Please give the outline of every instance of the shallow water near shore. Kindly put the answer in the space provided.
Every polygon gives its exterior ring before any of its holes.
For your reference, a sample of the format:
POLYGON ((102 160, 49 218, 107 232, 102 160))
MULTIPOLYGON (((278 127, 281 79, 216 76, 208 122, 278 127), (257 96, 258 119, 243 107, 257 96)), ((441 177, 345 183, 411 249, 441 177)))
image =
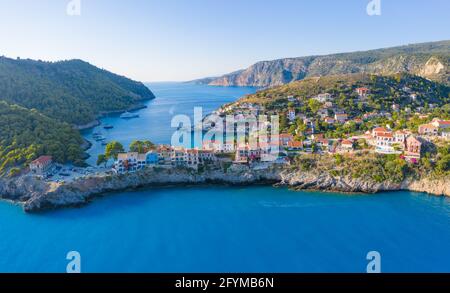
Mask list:
MULTIPOLYGON (((218 185, 142 189, 108 194, 81 208, 60 210, 37 214, 25 214, 20 207, 0 200, 0 272, 65 272, 67 263, 66 256, 69 251, 78 251, 81 255, 81 268, 83 272, 365 272, 367 264, 366 256, 369 251, 378 251, 381 255, 381 269, 385 272, 450 272, 450 198, 438 197, 408 192, 396 192, 371 195, 347 195, 334 193, 300 192, 266 186, 238 187, 218 185)), ((139 111, 140 119, 124 120, 116 116, 107 117, 102 122, 114 125, 114 129, 107 131, 100 128, 108 140, 117 139, 126 145, 134 139, 149 139, 157 143, 169 143, 171 134, 170 120, 173 114, 193 114, 193 106, 204 106, 205 114, 247 93, 255 92, 255 88, 227 88, 200 86, 189 84, 163 83, 149 85, 158 98, 147 103, 148 108, 139 111)), ((94 164, 96 155, 102 151, 102 144, 94 142, 90 162, 94 164)), ((86 138, 91 139, 93 130, 83 131, 86 138)))

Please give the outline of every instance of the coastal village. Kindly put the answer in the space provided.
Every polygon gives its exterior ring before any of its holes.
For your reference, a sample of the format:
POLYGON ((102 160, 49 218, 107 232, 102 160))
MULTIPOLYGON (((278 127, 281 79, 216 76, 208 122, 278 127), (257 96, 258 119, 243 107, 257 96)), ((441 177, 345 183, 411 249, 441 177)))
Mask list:
MULTIPOLYGON (((450 121, 419 112, 411 114, 410 109, 400 109, 399 105, 393 103, 391 112, 378 112, 366 113, 360 117, 352 117, 333 103, 335 97, 328 93, 321 93, 314 98, 320 105, 316 117, 310 117, 296 110, 295 105, 298 101, 292 96, 287 97, 290 106, 284 114, 289 126, 302 125, 293 131, 280 133, 275 141, 270 139, 252 144, 244 141, 231 143, 224 143, 221 139, 204 141, 201 147, 190 149, 165 145, 154 146, 148 149, 143 149, 139 152, 121 152, 116 154, 111 168, 104 167, 101 171, 121 174, 138 171, 148 167, 163 167, 167 168, 184 167, 197 170, 205 166, 222 162, 233 164, 247 164, 251 166, 258 166, 274 164, 289 164, 293 157, 303 154, 344 154, 351 155, 358 152, 366 151, 386 155, 395 155, 412 164, 420 164, 425 150, 433 147, 435 143, 450 141, 450 121), (392 129, 390 125, 378 125, 362 133, 354 132, 345 137, 331 138, 316 128, 317 123, 346 126, 351 124, 358 126, 378 117, 392 117, 392 112, 407 111, 410 116, 430 121, 418 126, 418 130, 406 129, 392 129), (276 148, 278 157, 270 156, 276 148)), ((225 106, 214 114, 223 115, 233 113, 238 120, 242 120, 259 115, 279 114, 276 112, 266 111, 262 106, 249 103, 237 103, 230 106, 225 106)), ((55 173, 55 166, 50 156, 43 156, 30 163, 30 171, 36 176, 47 178, 55 173)), ((354 89, 362 102, 371 91, 367 88, 354 89)), ((410 93, 410 98, 415 100, 416 94, 410 93)), ((247 131, 246 135, 259 135, 247 131)), ((408 89, 404 91, 409 94, 408 89)))

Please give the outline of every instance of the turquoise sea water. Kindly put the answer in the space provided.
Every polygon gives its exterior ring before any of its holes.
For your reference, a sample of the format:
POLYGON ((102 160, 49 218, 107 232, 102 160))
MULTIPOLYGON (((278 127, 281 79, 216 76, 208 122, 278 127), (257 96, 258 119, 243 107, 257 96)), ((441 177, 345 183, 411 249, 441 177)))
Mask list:
MULTIPOLYGON (((349 195, 313 192, 297 192, 269 187, 198 186, 144 189, 111 194, 79 209, 68 209, 32 215, 24 214, 20 207, 0 201, 0 272, 65 272, 67 263, 66 254, 70 251, 78 251, 81 255, 81 268, 84 272, 365 272, 367 264, 366 256, 369 251, 378 251, 381 255, 381 267, 383 272, 450 272, 450 199, 407 192, 383 193, 375 195, 349 195)), ((149 104, 149 108, 140 111, 141 119, 125 121, 115 117, 105 118, 116 126, 108 135, 124 142, 143 137, 139 127, 144 126, 146 137, 161 144, 170 141, 170 113, 192 113, 193 106, 206 105, 211 110, 255 89, 218 88, 181 84, 151 84, 151 88, 158 97, 149 104), (200 93, 200 99, 194 99, 200 93)))
POLYGON ((386 193, 368 196, 349 196, 323 193, 297 192, 269 187, 203 187, 149 189, 110 195, 80 209, 71 209, 36 215, 25 215, 20 208, 0 201, 0 272, 65 272, 66 262, 65 257, 68 251, 77 250, 81 255, 82 272, 300 272, 364 272, 367 264, 366 256, 369 251, 380 251, 382 259, 382 270, 386 272, 450 272, 450 254, 448 247, 450 240, 450 199, 406 192, 386 193))

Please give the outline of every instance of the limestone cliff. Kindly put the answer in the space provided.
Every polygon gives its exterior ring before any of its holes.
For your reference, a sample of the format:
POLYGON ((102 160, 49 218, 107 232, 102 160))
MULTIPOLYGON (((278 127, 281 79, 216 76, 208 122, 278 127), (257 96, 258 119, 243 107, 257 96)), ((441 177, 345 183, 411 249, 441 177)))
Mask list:
POLYGON ((211 85, 220 86, 247 86, 270 87, 282 85, 309 77, 358 73, 369 73, 387 75, 403 72, 409 73, 440 82, 450 84, 450 71, 449 67, 450 53, 450 41, 417 44, 377 50, 329 55, 291 58, 259 62, 244 70, 231 73, 215 79, 208 79, 204 81, 211 85))

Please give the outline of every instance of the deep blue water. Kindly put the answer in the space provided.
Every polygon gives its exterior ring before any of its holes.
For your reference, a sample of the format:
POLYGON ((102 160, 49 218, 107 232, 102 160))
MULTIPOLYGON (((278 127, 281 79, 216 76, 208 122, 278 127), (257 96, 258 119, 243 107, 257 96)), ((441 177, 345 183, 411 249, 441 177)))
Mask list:
POLYGON ((112 195, 98 200, 85 208, 64 210, 37 215, 26 215, 18 208, 4 202, 0 202, 0 272, 65 272, 66 253, 73 250, 80 251, 83 272, 292 272, 364 272, 366 267, 366 254, 373 250, 380 251, 382 270, 386 272, 450 272, 450 254, 448 247, 450 240, 450 199, 403 192, 389 193, 367 196, 350 196, 320 193, 298 192, 268 187, 192 187, 180 188, 149 189, 112 195))
MULTIPOLYGON (((327 193, 297 192, 269 187, 182 187, 150 189, 117 193, 97 200, 82 209, 67 209, 35 215, 24 214, 20 207, 0 201, 0 272, 66 272, 66 254, 70 251, 81 252, 82 272, 364 272, 367 264, 366 256, 369 251, 381 252, 381 264, 383 272, 450 272, 450 199, 406 192, 385 193, 374 195, 347 195, 327 193)), ((149 103, 149 108, 140 111, 141 119, 127 121, 112 117, 105 119, 116 126, 108 135, 125 143, 135 138, 147 138, 159 143, 169 143, 171 134, 170 119, 172 113, 192 113, 192 107, 203 105, 210 111, 254 89, 218 88, 181 84, 151 84, 151 88, 158 97, 149 103)))

